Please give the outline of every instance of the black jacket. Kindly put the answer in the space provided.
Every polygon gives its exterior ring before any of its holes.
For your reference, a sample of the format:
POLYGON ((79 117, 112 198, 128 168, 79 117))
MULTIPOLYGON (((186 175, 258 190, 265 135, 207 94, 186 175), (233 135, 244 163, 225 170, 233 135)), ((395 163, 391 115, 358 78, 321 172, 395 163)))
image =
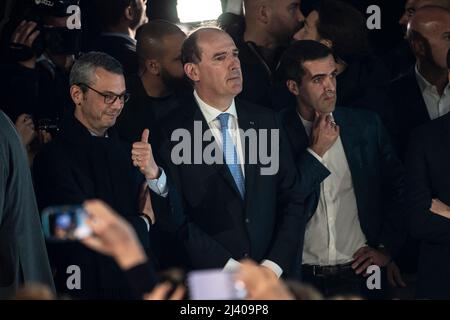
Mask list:
POLYGON ((412 67, 407 73, 392 82, 390 85, 388 94, 392 105, 392 109, 394 129, 392 135, 400 156, 403 160, 410 137, 412 131, 419 126, 431 120, 419 86, 417 82, 414 67, 412 67))
MULTIPOLYGON (((337 107, 333 115, 340 128, 340 135, 351 173, 361 227, 369 246, 376 248, 381 244, 385 246, 393 257, 397 255, 405 239, 407 228, 403 221, 404 174, 402 165, 398 159, 380 119, 374 113, 363 110, 355 110, 337 107)), ((281 122, 287 133, 293 152, 295 163, 301 177, 301 193, 308 195, 305 203, 306 213, 309 218, 315 213, 320 195, 320 184, 330 173, 326 167, 306 150, 309 145, 309 139, 295 108, 283 110, 280 114, 281 122)))
MULTIPOLYGON (((108 130, 109 138, 95 137, 73 116, 66 118, 62 125, 62 130, 59 136, 45 147, 43 151, 36 157, 34 164, 34 174, 38 204, 41 209, 48 206, 71 204, 79 204, 88 199, 101 199, 126 218, 133 226, 145 249, 149 249, 149 235, 145 222, 139 215, 138 200, 140 189, 145 180, 142 175, 131 163, 131 146, 118 139, 117 135, 113 129, 108 130)), ((49 244, 49 253, 51 261, 56 266, 58 274, 57 285, 60 290, 66 290, 65 282, 67 265, 79 265, 82 271, 82 290, 67 293, 86 298, 125 298, 129 296, 125 278, 112 259, 97 254, 76 243, 63 243, 61 244, 49 244)))
MULTIPOLYGON (((255 165, 249 162, 249 145, 246 146, 245 183, 246 192, 245 199, 241 198, 228 167, 224 164, 186 164, 174 165, 171 159, 171 150, 178 143, 167 141, 160 151, 164 160, 163 166, 167 171, 173 184, 172 190, 178 190, 179 205, 171 219, 176 221, 178 235, 187 250, 192 268, 222 268, 231 257, 237 260, 249 257, 259 262, 264 259, 268 259, 278 264, 286 274, 300 267, 302 249, 299 245, 303 237, 304 221, 303 196, 299 189, 298 178, 289 149, 282 136, 278 143, 274 143, 274 147, 279 146, 279 169, 275 175, 262 175, 260 170, 263 166, 259 160, 255 165), (177 215, 177 211, 185 216, 177 215)), ((182 109, 166 118, 163 126, 166 137, 170 137, 174 129, 185 129, 194 137, 194 121, 202 124, 203 132, 209 128, 192 94, 184 100, 182 109)), ((239 127, 244 130, 251 129, 278 129, 274 113, 267 109, 236 99, 239 127)), ((201 146, 202 150, 212 142, 203 142, 201 146)))
POLYGON ((421 241, 416 292, 417 298, 438 299, 450 299, 450 276, 448 272, 450 268, 450 220, 446 218, 430 213, 432 199, 436 198, 449 205, 450 201, 450 177, 449 173, 450 153, 450 113, 422 126, 413 132, 406 156, 407 170, 407 200, 411 231, 412 236, 421 241))

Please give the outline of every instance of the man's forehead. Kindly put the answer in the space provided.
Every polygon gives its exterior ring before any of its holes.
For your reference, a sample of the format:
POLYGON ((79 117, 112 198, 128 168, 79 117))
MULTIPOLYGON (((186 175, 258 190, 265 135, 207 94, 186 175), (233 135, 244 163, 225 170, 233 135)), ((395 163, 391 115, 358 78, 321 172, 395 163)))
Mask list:
POLYGON ((237 49, 235 44, 231 37, 225 33, 221 32, 214 33, 210 33, 201 35, 200 34, 197 42, 202 54, 205 53, 209 55, 213 55, 216 53, 223 51, 227 51, 237 49))
POLYGON ((336 68, 336 64, 333 57, 330 54, 330 56, 322 59, 306 61, 303 64, 305 70, 312 76, 316 75, 317 74, 327 74, 333 72, 336 68))

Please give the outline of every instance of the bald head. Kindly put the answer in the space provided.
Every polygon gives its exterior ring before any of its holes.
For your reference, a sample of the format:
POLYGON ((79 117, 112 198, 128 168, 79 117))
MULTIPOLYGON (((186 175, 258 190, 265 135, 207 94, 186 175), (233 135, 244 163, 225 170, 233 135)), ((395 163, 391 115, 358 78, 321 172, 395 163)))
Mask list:
POLYGON ((176 25, 167 21, 161 20, 154 20, 143 25, 138 29, 136 34, 137 46, 137 53, 139 57, 146 58, 157 58, 164 54, 164 45, 163 40, 167 37, 175 35, 185 36, 184 32, 176 25))
POLYGON ((201 49, 201 43, 206 41, 213 40, 215 35, 221 35, 223 34, 229 37, 227 33, 219 28, 215 27, 202 27, 192 31, 184 42, 182 48, 182 62, 184 66, 187 63, 200 63, 202 54, 201 49))
POLYGON ((426 6, 433 6, 440 7, 445 9, 450 10, 450 1, 446 0, 408 0, 405 5, 405 10, 402 16, 399 21, 399 24, 405 27, 406 27, 411 18, 413 17, 417 10, 418 10, 426 6))
POLYGON ((407 37, 417 58, 432 58, 434 63, 438 65, 441 68, 446 68, 446 56, 447 52, 450 47, 450 41, 448 40, 450 36, 450 10, 434 6, 427 6, 417 10, 417 11, 408 24, 407 37))

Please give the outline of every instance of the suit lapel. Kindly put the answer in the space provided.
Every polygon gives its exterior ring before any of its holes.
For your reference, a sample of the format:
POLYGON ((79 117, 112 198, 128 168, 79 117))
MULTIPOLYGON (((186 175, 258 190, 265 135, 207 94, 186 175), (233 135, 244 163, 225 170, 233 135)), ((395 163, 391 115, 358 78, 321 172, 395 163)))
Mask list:
POLYGON ((337 124, 340 126, 340 136, 349 167, 351 173, 355 191, 355 195, 359 189, 359 183, 360 179, 363 175, 362 171, 364 166, 362 152, 365 145, 364 136, 364 128, 359 128, 357 123, 342 110, 337 109, 333 114, 337 124))
POLYGON ((297 156, 305 150, 309 145, 309 139, 305 129, 297 112, 295 108, 291 108, 287 110, 284 119, 284 127, 291 143, 293 150, 294 155, 297 156))

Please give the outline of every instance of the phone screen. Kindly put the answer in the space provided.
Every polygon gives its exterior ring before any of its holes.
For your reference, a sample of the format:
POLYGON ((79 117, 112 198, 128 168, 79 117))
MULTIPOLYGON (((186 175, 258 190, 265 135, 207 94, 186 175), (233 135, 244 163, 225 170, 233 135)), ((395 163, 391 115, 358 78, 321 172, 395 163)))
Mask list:
POLYGON ((226 272, 221 269, 209 270, 193 271, 188 274, 187 280, 190 298, 192 300, 240 300, 245 298, 246 292, 242 284, 234 280, 234 274, 230 272, 226 272))
POLYGON ((52 207, 45 209, 42 215, 42 221, 44 233, 47 239, 64 241, 65 240, 77 240, 82 239, 92 234, 90 227, 86 224, 87 214, 82 206, 62 206, 60 207, 52 207))

